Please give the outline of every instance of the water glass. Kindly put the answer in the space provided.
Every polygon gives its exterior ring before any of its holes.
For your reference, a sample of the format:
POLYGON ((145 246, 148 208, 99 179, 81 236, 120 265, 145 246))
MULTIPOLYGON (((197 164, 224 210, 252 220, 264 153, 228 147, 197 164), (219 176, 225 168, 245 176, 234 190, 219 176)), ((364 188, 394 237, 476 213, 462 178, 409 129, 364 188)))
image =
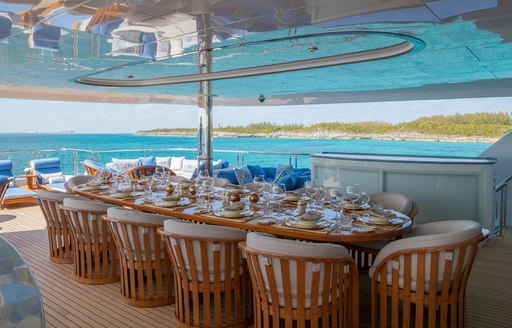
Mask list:
POLYGON ((353 213, 349 214, 346 214, 340 213, 340 222, 341 230, 346 231, 350 231, 352 227, 353 213))
POLYGON ((152 202, 152 192, 151 188, 146 188, 148 189, 144 190, 144 200, 147 204, 148 203, 152 202))

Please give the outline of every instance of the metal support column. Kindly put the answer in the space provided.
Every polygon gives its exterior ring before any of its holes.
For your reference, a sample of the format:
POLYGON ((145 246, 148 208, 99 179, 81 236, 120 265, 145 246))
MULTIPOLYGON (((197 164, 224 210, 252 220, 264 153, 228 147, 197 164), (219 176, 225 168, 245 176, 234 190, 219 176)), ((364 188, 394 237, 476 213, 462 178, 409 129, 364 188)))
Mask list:
MULTIPOLYGON (((199 89, 197 102, 198 108, 198 165, 199 171, 207 171, 211 177, 212 171, 212 150, 211 143, 213 135, 212 130, 212 107, 213 103, 211 91, 211 81, 203 81, 199 83, 199 89)), ((198 37, 198 57, 199 73, 203 74, 211 72, 212 58, 211 48, 212 38, 211 32, 209 29, 209 14, 205 13, 198 15, 197 20, 199 34, 198 37)))

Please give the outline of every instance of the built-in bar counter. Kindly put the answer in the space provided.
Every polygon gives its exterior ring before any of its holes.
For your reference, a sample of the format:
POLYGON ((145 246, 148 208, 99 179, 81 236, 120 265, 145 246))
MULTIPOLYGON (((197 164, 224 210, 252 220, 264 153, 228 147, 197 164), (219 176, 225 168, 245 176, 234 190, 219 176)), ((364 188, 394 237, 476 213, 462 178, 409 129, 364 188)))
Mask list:
POLYGON ((480 222, 486 228, 492 230, 494 226, 495 167, 496 159, 492 158, 466 157, 438 157, 336 153, 324 152, 312 155, 312 171, 313 177, 326 187, 345 186, 352 184, 359 184, 362 190, 371 193, 387 191, 400 193, 406 195, 419 205, 420 211, 414 221, 419 224, 434 221, 461 219, 467 219, 480 222))

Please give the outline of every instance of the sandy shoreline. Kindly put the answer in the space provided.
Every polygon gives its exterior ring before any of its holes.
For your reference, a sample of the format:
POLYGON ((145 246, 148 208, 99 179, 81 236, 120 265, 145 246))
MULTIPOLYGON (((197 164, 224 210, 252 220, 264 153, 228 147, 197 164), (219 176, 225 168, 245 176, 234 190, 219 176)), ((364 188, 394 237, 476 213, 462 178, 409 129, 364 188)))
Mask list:
MULTIPOLYGON (((425 135, 413 133, 381 134, 362 134, 340 133, 336 133, 328 131, 318 131, 314 132, 303 133, 289 132, 279 132, 268 134, 247 134, 224 132, 214 132, 214 138, 282 138, 305 139, 323 139, 356 140, 360 139, 379 140, 421 141, 436 142, 471 142, 492 143, 498 140, 498 138, 451 136, 441 136, 425 135)), ((137 132, 136 135, 149 136, 161 136, 184 137, 196 137, 197 133, 187 132, 137 132)))

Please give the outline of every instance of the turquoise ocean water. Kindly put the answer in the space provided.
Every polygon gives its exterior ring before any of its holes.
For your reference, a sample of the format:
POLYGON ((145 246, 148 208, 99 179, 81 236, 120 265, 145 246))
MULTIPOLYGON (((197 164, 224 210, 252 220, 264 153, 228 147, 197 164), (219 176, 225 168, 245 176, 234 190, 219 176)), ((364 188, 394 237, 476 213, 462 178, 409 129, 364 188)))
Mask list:
MULTIPOLYGON (((492 144, 488 143, 436 142, 368 140, 343 140, 251 138, 215 138, 213 142, 214 158, 227 160, 234 166, 241 164, 242 155, 235 153, 224 153, 219 150, 310 153, 327 152, 365 153, 442 156, 464 156, 472 157, 477 156, 492 144)), ((73 151, 29 152, 25 153, 15 152, 5 152, 6 150, 65 149, 106 150, 161 148, 197 148, 197 139, 193 137, 166 137, 138 136, 131 134, 0 134, 0 159, 13 159, 15 174, 21 174, 32 158, 61 157, 63 169, 66 174, 73 174, 73 151)), ((184 156, 191 159, 196 157, 197 153, 188 151, 156 151, 122 152, 114 151, 108 153, 94 154, 94 159, 103 163, 110 162, 112 157, 123 158, 135 158, 146 155, 167 156, 184 156)), ((286 164, 290 161, 290 156, 255 154, 244 154, 243 159, 243 164, 259 164, 265 166, 274 166, 278 164, 286 164)), ((309 156, 297 156, 297 163, 299 167, 310 167, 310 161, 309 156)), ((76 152, 80 161, 91 158, 91 152, 76 152)), ((295 156, 291 160, 295 164, 295 156)))

